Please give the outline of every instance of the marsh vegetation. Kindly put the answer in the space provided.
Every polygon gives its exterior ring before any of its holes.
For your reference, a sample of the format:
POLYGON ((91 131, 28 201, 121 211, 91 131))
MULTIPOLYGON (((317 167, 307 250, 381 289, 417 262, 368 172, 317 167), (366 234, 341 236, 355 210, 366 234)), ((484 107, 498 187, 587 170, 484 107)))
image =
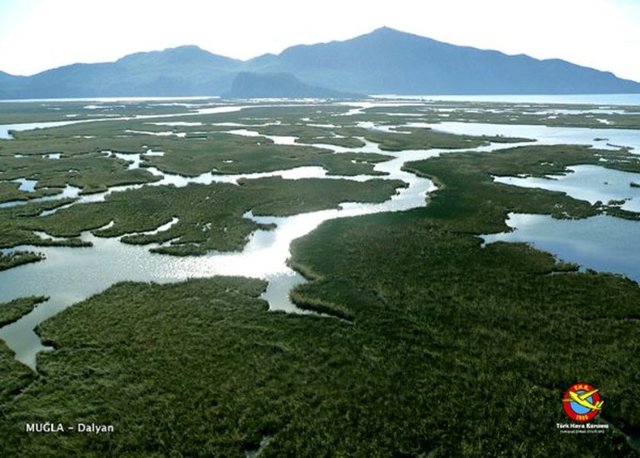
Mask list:
MULTIPOLYGON (((525 107, 452 104, 419 104, 395 107, 370 107, 353 113, 344 105, 253 106, 238 112, 85 123, 17 134, 14 140, 0 141, 1 179, 33 178, 44 193, 72 183, 87 192, 114 186, 135 172, 140 188, 111 193, 103 202, 39 201, 0 209, 0 245, 79 243, 83 230, 135 244, 166 243, 158 250, 175 255, 201 255, 214 250, 240 250, 251 233, 261 227, 243 214, 286 216, 336 207, 344 201, 383 202, 406 184, 375 173, 374 167, 389 158, 366 147, 373 142, 386 151, 445 150, 486 147, 486 152, 447 152, 404 164, 403 170, 432 179, 439 186, 424 208, 330 220, 292 245, 289 263, 308 280, 291 293, 298 307, 324 313, 303 315, 270 311, 261 296, 268 284, 264 280, 223 276, 168 284, 122 282, 69 308, 38 326, 38 334, 56 350, 38 354, 38 377, 12 359, 9 349, 0 345, 0 456, 19 449, 27 456, 68 456, 81 450, 90 456, 243 456, 269 438, 260 456, 609 456, 635 456, 629 437, 640 436, 640 406, 634 393, 640 363, 639 284, 621 276, 585 270, 521 243, 484 244, 478 235, 505 231, 509 212, 545 214, 572 220, 605 213, 633 220, 637 214, 542 189, 517 187, 495 182, 494 176, 546 176, 566 172, 571 165, 594 164, 622 171, 640 172, 640 160, 626 149, 599 149, 576 145, 533 145, 525 138, 457 135, 408 124, 433 121, 443 113, 469 121, 498 122, 506 116, 541 117, 525 107), (617 429, 600 435, 561 435, 554 425, 565 420, 560 399, 566 387, 583 379, 598 387, 607 404, 600 418, 617 429), (157 185, 151 169, 188 176, 269 171, 319 165, 333 175, 371 175, 368 180, 256 178, 229 183, 157 185), (115 434, 92 436, 73 434, 25 435, 24 423, 41 422, 114 424, 115 434), (142 153, 140 168, 130 169, 131 162, 101 151, 142 153), (39 163, 53 150, 63 153, 50 170, 39 163), (83 171, 84 178, 71 182, 64 160, 83 171), (338 154, 317 145, 333 145, 357 150, 338 154), (231 133, 235 128, 256 131, 252 137, 231 133), (45 240, 33 231, 69 238, 45 240), (166 231, 151 231, 176 219, 166 231)), ((7 307, 15 319, 38 298, 28 298, 7 307)), ((23 110, 19 116, 37 118, 37 110, 23 110)), ((580 122, 592 125, 586 114, 580 122)))
POLYGON ((33 252, 21 252, 19 251, 6 254, 0 254, 0 270, 4 270, 24 264, 33 262, 37 262, 43 259, 43 257, 41 254, 33 252))

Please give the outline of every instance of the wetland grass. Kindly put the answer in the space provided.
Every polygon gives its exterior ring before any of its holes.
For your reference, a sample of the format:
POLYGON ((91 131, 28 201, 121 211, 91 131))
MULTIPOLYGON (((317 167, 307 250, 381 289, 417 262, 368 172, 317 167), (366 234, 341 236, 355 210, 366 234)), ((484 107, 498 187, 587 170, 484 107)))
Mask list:
POLYGON ((0 271, 12 268, 21 265, 40 261, 44 259, 43 255, 39 253, 22 251, 5 254, 0 253, 0 271))
POLYGON ((251 210, 254 215, 284 216, 338 207, 341 202, 351 201, 370 202, 381 202, 387 200, 404 183, 392 180, 371 180, 363 182, 315 179, 285 180, 279 177, 240 181, 239 185, 215 183, 211 185, 191 185, 180 188, 169 186, 145 187, 140 189, 114 193, 103 202, 78 204, 43 218, 23 218, 19 223, 22 229, 43 231, 57 237, 79 237, 82 231, 99 229, 113 221, 113 227, 96 232, 97 236, 112 237, 153 230, 177 217, 179 222, 166 231, 151 235, 125 237, 122 241, 128 243, 144 244, 172 240, 171 245, 155 249, 159 252, 177 255, 204 254, 210 250, 229 251, 242 250, 250 233, 258 229, 258 225, 242 215, 251 210))
POLYGON ((18 320, 19 318, 28 313, 38 304, 47 300, 49 298, 37 296, 17 299, 10 302, 0 304, 0 326, 4 326, 18 320))
MULTIPOLYGON (((220 277, 169 284, 121 283, 62 312, 39 326, 38 333, 57 350, 38 355, 39 379, 12 359, 9 351, 0 345, 0 456, 10 456, 16 449, 26 456, 71 456, 81 451, 88 456, 244 456, 270 437, 260 456, 637 456, 623 435, 613 431, 600 435, 561 435, 554 425, 565 420, 561 403, 563 390, 580 379, 599 387, 607 405, 601 417, 626 434, 637 437, 640 430, 640 404, 635 394, 640 363, 639 285, 619 276, 580 271, 524 244, 493 243, 484 247, 476 234, 504 231, 507 212, 542 213, 564 218, 580 218, 603 212, 603 208, 553 192, 497 184, 491 176, 524 174, 542 176, 565 171, 568 165, 598 163, 601 153, 612 159, 606 166, 633 171, 639 167, 626 152, 603 152, 575 146, 534 146, 483 154, 458 153, 406 164, 404 169, 433 178, 440 185, 427 208, 328 221, 292 245, 291 265, 311 281, 296 288, 291 297, 301 306, 346 319, 270 312, 259 297, 267 285, 259 280, 220 277), (110 435, 55 434, 27 435, 24 424, 38 421, 113 424, 116 432, 110 435)), ((72 206, 46 218, 38 217, 39 205, 3 210, 0 228, 3 240, 38 229, 69 236, 116 221, 104 236, 153 229, 179 216, 171 234, 207 247, 238 249, 253 228, 241 214, 252 208, 255 214, 287 214, 332 207, 344 200, 385 200, 400 183, 374 180, 363 183, 273 179, 226 185, 145 188, 113 195, 103 203, 72 206), (230 234, 204 235, 199 223, 225 224, 230 234)), ((318 123, 340 123, 346 138, 361 136, 361 129, 341 122, 347 107, 252 108, 253 123, 261 117, 292 123, 304 116, 318 123)), ((364 130, 391 148, 469 147, 489 140, 477 137, 444 137, 432 131, 385 134, 364 130)), ((242 112, 214 119, 237 120, 248 115, 242 112)), ((205 158, 190 171, 210 163, 205 158)), ((145 244, 155 238, 133 239, 145 244)))

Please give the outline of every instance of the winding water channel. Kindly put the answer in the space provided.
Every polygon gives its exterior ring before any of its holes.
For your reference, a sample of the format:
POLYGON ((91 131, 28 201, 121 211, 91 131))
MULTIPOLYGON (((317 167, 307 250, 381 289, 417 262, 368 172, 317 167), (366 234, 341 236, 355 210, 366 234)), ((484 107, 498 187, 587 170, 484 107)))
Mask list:
MULTIPOLYGON (((153 253, 148 250, 159 245, 138 246, 121 243, 120 238, 99 238, 88 232, 82 234, 81 238, 94 244, 89 248, 19 246, 5 251, 32 250, 44 253, 47 260, 0 272, 0 302, 31 295, 49 296, 48 300, 14 323, 0 329, 0 336, 16 354, 16 359, 35 369, 36 353, 50 349, 43 345, 34 330, 38 324, 74 303, 99 292, 120 281, 144 281, 167 282, 218 275, 236 275, 266 279, 269 283, 263 296, 269 303, 270 309, 301 313, 289 300, 289 290, 305 280, 286 265, 291 241, 306 234, 328 219, 361 215, 387 211, 401 211, 425 205, 427 192, 436 189, 431 181, 400 170, 405 161, 422 159, 439 154, 435 149, 387 154, 392 158, 375 166, 376 171, 389 173, 383 178, 403 180, 408 185, 385 202, 378 204, 345 202, 338 208, 284 217, 256 217, 249 213, 244 216, 260 223, 276 224, 275 230, 259 230, 254 232, 242 252, 214 253, 198 257, 177 257, 153 253)), ((281 176, 288 179, 318 178, 362 181, 380 176, 328 176, 322 167, 300 167, 294 169, 263 173, 231 175, 218 175, 206 173, 194 178, 165 174, 156 169, 150 169, 153 174, 162 175, 162 180, 149 186, 167 185, 185 186, 191 183, 209 184, 214 182, 235 183, 240 179, 252 179, 270 176, 281 176)), ((79 197, 78 202, 94 202, 103 200, 109 193, 142 185, 120 187, 103 193, 79 197)), ((140 155, 117 155, 130 161, 132 168, 140 164, 140 155)), ((354 151, 382 153, 374 143, 368 143, 366 147, 354 151)), ((272 137, 277 143, 290 143, 289 137, 280 138, 272 137)), ((345 148, 334 148, 339 151, 352 150, 345 148)), ((75 195, 73 189, 66 195, 75 195)))
MULTIPOLYGON (((152 253, 148 250, 160 245, 137 246, 121 243, 120 238, 100 238, 87 231, 80 237, 94 245, 88 248, 19 246, 2 252, 29 250, 45 253, 46 260, 0 272, 0 303, 31 295, 49 296, 49 300, 15 322, 0 329, 0 336, 15 353, 17 359, 35 370, 37 353, 52 349, 42 344, 34 330, 40 323, 73 304, 102 291, 119 281, 152 281, 162 283, 219 275, 234 275, 265 279, 269 284, 263 298, 268 301, 270 310, 304 313, 289 300, 289 291, 306 280, 286 265, 292 241, 309 233, 326 220, 390 211, 403 211, 427 205, 427 194, 436 189, 432 182, 400 169, 405 162, 424 159, 456 150, 410 150, 398 152, 380 151, 378 145, 367 141, 364 148, 349 148, 320 144, 314 146, 331 149, 336 153, 374 152, 392 156, 389 160, 376 164, 374 170, 388 174, 384 176, 328 176, 322 167, 303 167, 266 173, 219 175, 208 173, 192 178, 164 173, 154 168, 146 168, 162 179, 146 186, 228 183, 236 183, 240 179, 252 179, 270 176, 281 176, 288 179, 316 178, 364 181, 373 178, 400 180, 408 184, 385 202, 377 204, 345 202, 338 208, 283 217, 256 217, 249 212, 243 216, 259 223, 273 223, 276 229, 254 231, 242 252, 214 252, 199 257, 178 257, 152 253)), ((469 124, 449 123, 432 127, 456 133, 479 134, 501 134, 535 139, 543 143, 574 143, 593 144, 599 132, 592 129, 554 128, 553 136, 541 135, 538 127, 524 126, 500 126, 469 124)), ((101 201, 110 193, 125 189, 140 188, 143 184, 111 188, 108 192, 84 196, 79 194, 79 188, 68 187, 62 195, 43 198, 48 200, 67 196, 78 197, 76 203, 101 201)), ((613 142, 625 141, 628 146, 640 145, 640 131, 606 132, 613 142)), ((115 154, 130 162, 130 168, 140 167, 141 154, 115 154)), ((236 135, 258 135, 250 126, 240 129, 235 125, 229 128, 236 135)), ((624 228, 633 237, 640 235, 638 223, 625 221, 624 228)), ((493 144, 473 150, 479 152, 512 147, 514 144, 493 144)), ((295 137, 268 136, 277 144, 293 144, 295 137)), ((163 232, 178 221, 174 221, 155 230, 163 232)), ((608 231, 615 231, 615 224, 607 219, 608 231)), ((608 268, 596 259, 594 268, 608 268)), ((509 222, 517 229, 517 216, 509 222)), ((230 111, 242 107, 226 107, 230 111)), ((217 107, 218 112, 223 112, 224 107, 217 107)))

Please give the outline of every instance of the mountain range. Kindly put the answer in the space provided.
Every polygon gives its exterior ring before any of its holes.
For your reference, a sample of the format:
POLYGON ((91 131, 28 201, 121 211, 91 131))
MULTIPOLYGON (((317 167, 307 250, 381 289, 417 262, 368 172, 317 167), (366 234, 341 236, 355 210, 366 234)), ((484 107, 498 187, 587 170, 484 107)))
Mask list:
POLYGON ((557 59, 540 60, 524 55, 508 55, 501 52, 454 45, 384 27, 348 40, 310 45, 293 46, 276 55, 268 54, 244 61, 214 54, 194 46, 185 46, 158 51, 131 54, 114 62, 91 64, 75 64, 52 69, 30 76, 14 76, 0 71, 0 99, 132 96, 200 96, 224 94, 235 97, 299 97, 350 97, 356 94, 553 94, 640 93, 640 83, 619 78, 612 74, 557 59))

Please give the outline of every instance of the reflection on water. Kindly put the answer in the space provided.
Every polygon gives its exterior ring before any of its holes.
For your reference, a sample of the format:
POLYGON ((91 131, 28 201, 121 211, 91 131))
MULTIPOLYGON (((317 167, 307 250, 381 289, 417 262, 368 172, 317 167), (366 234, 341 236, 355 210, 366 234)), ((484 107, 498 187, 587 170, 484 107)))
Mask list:
POLYGON ((52 127, 57 127, 84 122, 76 120, 77 121, 65 121, 49 122, 27 123, 10 124, 0 125, 0 139, 11 139, 12 137, 10 133, 12 131, 20 131, 52 127))
POLYGON ((38 182, 38 180, 31 180, 23 178, 18 179, 12 181, 19 183, 19 191, 21 191, 31 193, 35 192, 35 188, 38 182))
POLYGON ((467 102, 471 101, 480 102, 495 102, 529 104, 590 104, 607 106, 614 105, 640 105, 640 94, 636 93, 629 94, 587 94, 555 95, 529 95, 525 94, 521 95, 415 95, 411 96, 403 95, 384 95, 374 96, 374 98, 383 100, 388 99, 396 99, 408 101, 427 101, 431 100, 440 101, 448 101, 467 102))
POLYGON ((479 135, 502 135, 508 137, 515 137, 537 139, 536 144, 569 144, 594 145, 600 149, 619 149, 619 147, 609 145, 619 145, 632 148, 632 153, 640 154, 640 135, 637 130, 623 129, 599 129, 564 127, 552 127, 533 125, 508 125, 477 123, 444 122, 439 124, 421 124, 421 126, 456 134, 479 135), (605 137, 608 141, 595 141, 595 139, 605 137))
POLYGON ((579 220, 555 219, 547 215, 510 214, 506 222, 514 231, 482 236, 486 244, 498 241, 515 242, 527 242, 539 249, 553 253, 564 261, 575 263, 600 271, 622 274, 640 283, 640 244, 629 242, 640 240, 640 226, 638 222, 602 215, 579 220))
POLYGON ((0 208, 6 208, 18 206, 25 205, 30 202, 47 202, 59 200, 69 198, 77 198, 81 191, 81 189, 70 185, 66 185, 60 193, 54 195, 42 197, 34 199, 27 201, 9 201, 0 203, 0 208))
POLYGON ((576 199, 588 201, 593 204, 599 201, 605 204, 612 200, 617 201, 625 200, 621 208, 628 211, 640 212, 640 187, 634 187, 630 183, 640 183, 640 174, 620 171, 592 165, 567 166, 569 173, 562 175, 553 175, 546 178, 530 177, 494 177, 494 181, 506 184, 530 188, 539 188, 554 191, 563 192, 576 199))
POLYGON ((245 129, 235 129, 227 132, 236 135, 252 137, 263 137, 272 140, 274 144, 279 145, 295 145, 297 137, 291 136, 264 135, 256 131, 245 129))

